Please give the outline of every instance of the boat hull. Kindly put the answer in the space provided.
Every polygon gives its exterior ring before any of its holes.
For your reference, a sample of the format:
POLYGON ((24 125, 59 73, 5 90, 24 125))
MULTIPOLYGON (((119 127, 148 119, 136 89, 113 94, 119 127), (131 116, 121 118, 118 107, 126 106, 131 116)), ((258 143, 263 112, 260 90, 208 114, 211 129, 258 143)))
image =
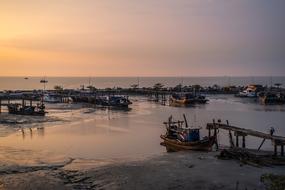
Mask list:
POLYGON ((185 151, 189 150, 206 151, 210 151, 215 141, 215 139, 214 137, 210 137, 209 139, 202 140, 195 142, 182 142, 175 139, 171 139, 169 138, 165 135, 160 135, 161 139, 165 141, 161 144, 164 145, 167 149, 167 151, 185 151))
POLYGON ((19 109, 17 106, 13 105, 8 105, 8 113, 10 114, 19 115, 23 115, 38 116, 45 116, 45 114, 48 113, 43 110, 34 110, 34 107, 29 107, 25 109, 19 109))
POLYGON ((20 115, 35 116, 46 116, 44 115, 48 112, 38 112, 28 113, 17 111, 9 111, 9 114, 20 115))

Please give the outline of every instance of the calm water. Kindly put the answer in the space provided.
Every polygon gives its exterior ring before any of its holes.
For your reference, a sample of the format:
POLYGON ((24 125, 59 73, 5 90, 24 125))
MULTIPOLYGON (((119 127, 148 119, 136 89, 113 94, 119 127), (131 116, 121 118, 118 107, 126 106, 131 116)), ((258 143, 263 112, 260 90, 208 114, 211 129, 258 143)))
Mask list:
MULTIPOLYGON (((225 120, 229 120, 232 125, 236 125, 241 127, 255 129, 260 131, 267 132, 270 127, 274 126, 278 135, 285 135, 285 119, 284 115, 285 111, 285 106, 266 106, 260 105, 251 100, 236 98, 230 95, 218 96, 209 96, 210 100, 209 104, 193 107, 171 107, 149 102, 145 99, 136 97, 132 97, 133 103, 130 110, 118 110, 98 109, 79 104, 53 104, 47 105, 49 113, 46 118, 23 116, 13 116, 3 113, 0 116, 0 143, 1 147, 8 147, 19 150, 32 150, 36 152, 46 151, 50 153, 74 158, 93 159, 116 159, 120 160, 135 159, 162 154, 166 151, 160 144, 160 134, 164 133, 165 128, 162 124, 171 114, 177 119, 181 119, 184 112, 192 125, 205 127, 207 122, 211 122, 213 118, 225 120), (32 130, 28 129, 32 126, 32 130)), ((252 148, 257 148, 262 139, 248 138, 246 143, 252 148)), ((228 135, 225 131, 220 131, 219 136, 219 142, 224 145, 228 145, 228 135)), ((271 142, 266 142, 264 149, 272 150, 271 142)), ((207 136, 207 131, 203 130, 202 134, 207 136)))
MULTIPOLYGON (((139 77, 90 77, 46 77, 47 81, 48 79, 47 89, 52 89, 56 85, 60 85, 66 88, 80 88, 81 84, 86 86, 91 84, 98 88, 129 87, 133 84, 137 84, 139 83, 141 87, 152 87, 154 84, 159 82, 163 84, 168 87, 172 87, 178 84, 189 85, 199 84, 203 86, 211 86, 215 84, 222 86, 229 85, 246 85, 251 83, 255 83, 265 85, 270 85, 276 83, 280 83, 285 84, 285 77, 139 77)), ((25 90, 42 89, 44 85, 40 84, 41 77, 31 77, 27 80, 24 79, 24 77, 0 77, 0 90, 25 90)))

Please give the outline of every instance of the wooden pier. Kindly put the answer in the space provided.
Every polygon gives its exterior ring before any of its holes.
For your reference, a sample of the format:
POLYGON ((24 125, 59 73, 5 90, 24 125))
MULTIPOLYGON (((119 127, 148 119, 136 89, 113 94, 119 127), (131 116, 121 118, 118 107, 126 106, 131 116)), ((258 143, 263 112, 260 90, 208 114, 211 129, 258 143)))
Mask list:
POLYGON ((265 140, 270 140, 273 142, 274 146, 274 155, 277 156, 278 152, 277 148, 280 147, 281 151, 281 156, 284 156, 285 137, 273 135, 253 130, 249 129, 241 128, 229 125, 229 124, 228 120, 226 124, 224 124, 219 121, 220 122, 216 122, 213 119, 213 123, 208 123, 207 126, 208 131, 210 136, 213 130, 215 135, 216 133, 217 135, 217 130, 220 129, 227 130, 229 133, 229 139, 231 148, 236 147, 240 147, 239 142, 239 137, 242 137, 242 148, 246 148, 246 138, 247 136, 251 136, 261 138, 263 139, 258 149, 259 151, 263 144, 264 144, 265 140), (234 143, 232 132, 234 132, 234 136, 236 137, 236 142, 234 143))

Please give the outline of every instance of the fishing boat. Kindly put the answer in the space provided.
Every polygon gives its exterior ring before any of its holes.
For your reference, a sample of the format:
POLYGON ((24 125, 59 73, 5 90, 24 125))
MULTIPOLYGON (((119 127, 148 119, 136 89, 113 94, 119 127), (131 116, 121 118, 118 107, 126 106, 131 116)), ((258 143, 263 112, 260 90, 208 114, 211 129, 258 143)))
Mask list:
POLYGON ((45 112, 45 108, 44 104, 39 104, 36 106, 24 106, 20 104, 9 104, 8 106, 7 104, 9 114, 21 115, 25 115, 40 116, 46 116, 44 115, 48 112, 45 112))
POLYGON ((263 87, 262 85, 258 85, 252 84, 253 85, 249 85, 245 87, 243 91, 240 92, 235 96, 240 97, 244 97, 253 98, 257 97, 259 91, 260 92, 262 89, 263 91, 263 87))
POLYGON ((175 93, 170 96, 170 104, 173 105, 181 105, 198 104, 204 104, 208 102, 209 101, 205 96, 199 95, 195 95, 191 93, 181 94, 179 94, 175 93))
POLYGON ((160 144, 164 146, 165 146, 168 152, 179 151, 195 150, 204 151, 210 151, 214 143, 215 143, 216 137, 213 136, 209 137, 200 138, 200 129, 202 128, 193 127, 189 128, 188 125, 185 114, 184 116, 183 114, 184 120, 185 121, 172 121, 172 115, 169 119, 168 122, 164 122, 164 123, 166 127, 166 134, 160 136, 160 138, 164 141, 160 144))
POLYGON ((127 98, 129 97, 119 96, 101 96, 103 97, 98 97, 96 100, 96 104, 99 105, 104 106, 115 107, 119 107, 126 108, 131 104, 133 103, 127 98))
POLYGON ((126 97, 122 96, 110 96, 112 97, 108 97, 108 100, 107 98, 109 106, 120 107, 127 107, 131 104, 133 103, 126 97))
POLYGON ((277 92, 263 92, 259 94, 259 99, 262 104, 285 104, 285 95, 283 93, 277 92))

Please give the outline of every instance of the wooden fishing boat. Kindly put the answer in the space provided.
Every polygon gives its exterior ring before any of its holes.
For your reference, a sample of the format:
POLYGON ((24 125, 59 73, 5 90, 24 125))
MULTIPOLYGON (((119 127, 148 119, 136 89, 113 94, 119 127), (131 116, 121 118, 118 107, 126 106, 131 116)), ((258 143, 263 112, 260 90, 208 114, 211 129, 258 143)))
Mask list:
POLYGON ((170 95, 170 104, 173 105, 182 105, 199 104, 204 104, 208 102, 209 101, 205 96, 199 95, 195 95, 191 93, 183 94, 175 94, 177 93, 170 95))
POLYGON ((166 134, 161 135, 160 138, 164 141, 160 144, 164 146, 165 146, 168 152, 179 151, 193 150, 206 151, 210 151, 213 145, 215 144, 216 140, 216 136, 211 136, 200 139, 200 129, 202 128, 193 127, 189 127, 188 124, 185 114, 183 114, 184 120, 185 121, 172 121, 172 116, 170 116, 168 122, 164 122, 164 123, 166 127, 166 134))
POLYGON ((43 104, 38 106, 23 106, 20 104, 10 104, 6 107, 8 107, 8 110, 9 114, 22 115, 40 116, 46 116, 44 115, 48 112, 45 112, 45 106, 43 104))
POLYGON ((214 145, 215 139, 213 136, 209 138, 206 138, 202 140, 191 142, 183 142, 177 139, 172 139, 168 137, 166 136, 168 135, 161 135, 160 138, 165 141, 164 142, 160 144, 164 146, 167 148, 167 151, 178 151, 193 150, 206 151, 210 151, 213 145, 214 145))
POLYGON ((285 104, 285 95, 281 93, 275 92, 263 92, 259 94, 259 99, 261 103, 266 105, 267 104, 285 104))

